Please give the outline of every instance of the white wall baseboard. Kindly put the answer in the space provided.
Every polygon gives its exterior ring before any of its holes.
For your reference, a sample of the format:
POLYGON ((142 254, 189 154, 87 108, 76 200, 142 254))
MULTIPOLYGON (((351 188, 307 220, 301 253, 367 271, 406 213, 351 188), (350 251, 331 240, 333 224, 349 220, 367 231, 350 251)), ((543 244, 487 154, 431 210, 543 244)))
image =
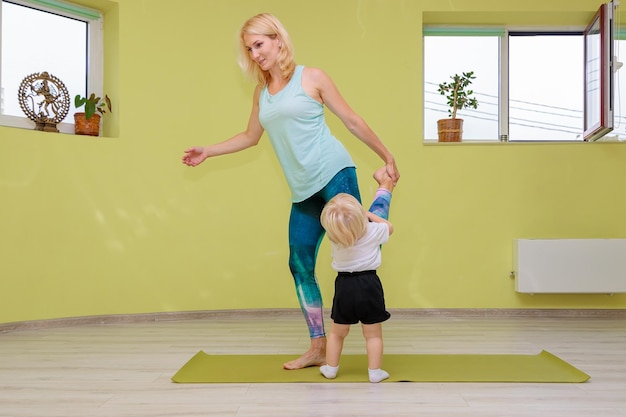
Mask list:
MULTIPOLYGON (((166 312, 75 317, 5 323, 0 323, 0 333, 23 330, 34 330, 67 327, 108 325, 113 324, 171 321, 198 320, 215 318, 250 319, 258 318, 264 320, 279 317, 298 317, 302 314, 299 308, 292 309, 221 310, 166 312)), ((461 308, 457 309, 389 309, 392 316, 405 317, 423 317, 427 316, 440 317, 460 317, 510 318, 521 317, 559 318, 626 318, 626 309, 468 309, 461 308)))

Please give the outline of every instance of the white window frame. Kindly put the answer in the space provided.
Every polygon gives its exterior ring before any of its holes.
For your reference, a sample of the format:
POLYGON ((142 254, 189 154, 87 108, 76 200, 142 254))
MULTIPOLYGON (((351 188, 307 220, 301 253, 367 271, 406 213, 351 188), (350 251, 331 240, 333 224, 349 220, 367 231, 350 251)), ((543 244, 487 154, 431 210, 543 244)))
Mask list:
MULTIPOLYGON (((6 0, 11 3, 50 13, 86 22, 88 26, 87 79, 87 90, 82 95, 93 92, 98 96, 102 96, 103 88, 103 57, 104 53, 103 42, 103 25, 102 14, 98 11, 81 6, 56 0, 6 0)), ((5 126, 29 129, 33 129, 33 122, 26 117, 7 115, 0 114, 0 126, 5 126)), ((61 123, 56 126, 63 133, 74 133, 74 125, 70 123, 61 123)), ((0 37, 2 36, 1 25, 2 7, 4 0, 0 0, 0 37)), ((0 63, 2 59, 1 38, 0 38, 0 63)), ((73 108, 73 96, 71 104, 73 108)), ((3 66, 0 65, 0 72, 3 66)))
MULTIPOLYGON (((425 36, 482 36, 497 37, 499 41, 499 59, 498 130, 499 141, 509 141, 510 117, 509 107, 510 103, 509 89, 510 85, 509 66, 509 46, 510 34, 523 32, 546 35, 563 35, 568 34, 579 36, 586 41, 587 33, 591 24, 586 27, 503 27, 499 28, 495 27, 467 26, 462 27, 452 26, 433 26, 425 25, 424 30, 425 36)), ((597 127, 587 128, 587 85, 583 86, 585 94, 583 101, 583 127, 580 141, 591 141, 602 140, 605 135, 613 130, 615 116, 614 111, 615 84, 613 80, 614 76, 614 66, 620 64, 615 62, 615 57, 613 51, 614 43, 620 38, 613 33, 614 28, 613 11, 615 6, 614 1, 601 5, 593 20, 602 15, 601 25, 603 29, 602 38, 602 76, 601 106, 599 111, 602 115, 597 127)), ((498 139, 486 138, 480 141, 473 140, 470 142, 493 142, 498 139)), ((573 142, 569 140, 553 140, 547 139, 540 142, 573 142)), ((538 140, 522 140, 516 138, 515 142, 539 142, 538 140)), ((585 72, 588 61, 581 64, 585 72)), ((425 142, 436 141, 431 138, 424 138, 425 142)))
MULTIPOLYGON (((509 109, 510 103, 510 83, 509 42, 511 34, 527 33, 532 34, 540 34, 545 36, 566 34, 580 37, 582 46, 583 33, 584 27, 570 27, 565 29, 561 27, 518 27, 514 26, 495 28, 489 28, 477 26, 466 26, 462 28, 440 27, 425 27, 426 36, 472 36, 498 38, 498 51, 493 51, 498 53, 498 132, 496 137, 486 137, 479 139, 464 140, 465 143, 494 143, 500 141, 506 142, 510 141, 518 143, 525 142, 533 143, 546 142, 560 143, 573 142, 579 142, 574 140, 552 140, 548 139, 536 140, 529 140, 521 139, 511 140, 509 134, 510 113, 509 109), (438 35, 437 31, 450 34, 448 35, 438 35)), ((425 143, 437 142, 436 138, 424 138, 425 143)), ((582 142, 582 118, 581 121, 581 138, 582 142)), ((467 114, 472 110, 463 110, 467 114)), ((581 61, 581 71, 584 66, 581 61)))

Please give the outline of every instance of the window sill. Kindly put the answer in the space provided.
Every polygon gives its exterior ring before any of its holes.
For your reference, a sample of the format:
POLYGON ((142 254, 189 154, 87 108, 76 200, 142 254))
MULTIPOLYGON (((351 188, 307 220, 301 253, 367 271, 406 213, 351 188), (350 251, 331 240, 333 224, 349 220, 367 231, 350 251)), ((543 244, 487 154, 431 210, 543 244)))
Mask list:
POLYGON ((576 144, 592 144, 596 143, 605 144, 621 144, 626 143, 626 140, 608 139, 601 139, 592 142, 580 141, 563 141, 565 140, 553 141, 547 140, 541 141, 537 140, 527 141, 520 140, 516 141, 480 140, 467 140, 459 142, 438 142, 436 139, 432 140, 423 139, 423 144, 427 146, 431 146, 435 145, 440 146, 451 146, 474 145, 499 145, 503 146, 508 145, 525 145, 529 144, 542 145, 576 144))
MULTIPOLYGON (((59 132, 48 132, 35 130, 32 125, 28 127, 16 126, 12 126, 0 125, 0 132, 6 131, 8 132, 12 130, 28 131, 67 137, 68 136, 78 136, 88 138, 115 138, 118 136, 103 135, 102 129, 99 136, 80 135, 74 133, 74 125, 67 123, 63 123, 57 126, 59 132)), ((6 136, 3 132, 0 136, 6 136)))

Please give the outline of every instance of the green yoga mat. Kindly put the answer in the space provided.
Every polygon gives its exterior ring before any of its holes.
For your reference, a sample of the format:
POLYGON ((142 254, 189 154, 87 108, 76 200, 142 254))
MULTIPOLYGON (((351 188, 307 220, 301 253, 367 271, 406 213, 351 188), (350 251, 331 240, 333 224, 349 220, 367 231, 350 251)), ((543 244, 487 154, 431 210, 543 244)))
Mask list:
MULTIPOLYGON (((535 355, 501 354, 447 354, 385 355, 383 368, 390 373, 389 382, 536 382, 555 383, 559 382, 580 383, 588 380, 590 376, 545 350, 535 355)), ((187 362, 171 379, 178 383, 278 383, 301 382, 367 382, 367 355, 342 355, 339 373, 336 379, 328 380, 321 375, 318 367, 311 367, 299 370, 283 370, 281 364, 293 359, 293 355, 210 355, 200 351, 187 362)))

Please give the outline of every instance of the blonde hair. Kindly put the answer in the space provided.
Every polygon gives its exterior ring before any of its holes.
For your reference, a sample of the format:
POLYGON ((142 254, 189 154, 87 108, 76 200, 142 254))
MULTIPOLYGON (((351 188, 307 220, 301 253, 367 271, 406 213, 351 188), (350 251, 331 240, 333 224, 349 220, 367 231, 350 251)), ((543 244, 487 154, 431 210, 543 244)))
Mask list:
POLYGON ((335 196, 325 205, 320 218, 322 225, 326 231, 330 240, 335 243, 347 247, 352 247, 366 232, 368 219, 364 208, 354 196, 344 193, 340 193, 335 196))
POLYGON ((247 47, 244 41, 244 35, 262 35, 274 39, 278 38, 282 44, 278 58, 278 64, 284 78, 289 79, 295 70, 296 65, 295 63, 293 46, 289 35, 284 27, 277 18, 268 13, 261 13, 247 20, 241 28, 239 36, 239 50, 238 63, 244 73, 250 78, 255 81, 262 87, 266 86, 270 79, 269 71, 263 71, 255 61, 251 57, 247 47))

